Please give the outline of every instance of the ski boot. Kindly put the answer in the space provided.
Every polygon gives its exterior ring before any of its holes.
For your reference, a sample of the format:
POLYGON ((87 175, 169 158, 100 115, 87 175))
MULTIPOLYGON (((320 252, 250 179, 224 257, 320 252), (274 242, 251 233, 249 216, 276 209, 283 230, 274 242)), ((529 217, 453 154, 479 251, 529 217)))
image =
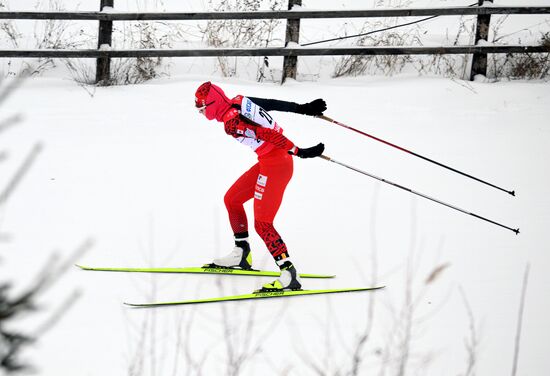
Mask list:
POLYGON ((225 256, 220 258, 214 259, 212 264, 209 264, 210 267, 237 268, 245 270, 252 270, 252 257, 249 243, 246 241, 238 241, 232 252, 225 256))
POLYGON ((302 285, 298 274, 293 264, 289 260, 281 265, 281 273, 280 277, 276 280, 270 283, 264 284, 260 290, 257 291, 261 292, 291 291, 301 290, 302 285))

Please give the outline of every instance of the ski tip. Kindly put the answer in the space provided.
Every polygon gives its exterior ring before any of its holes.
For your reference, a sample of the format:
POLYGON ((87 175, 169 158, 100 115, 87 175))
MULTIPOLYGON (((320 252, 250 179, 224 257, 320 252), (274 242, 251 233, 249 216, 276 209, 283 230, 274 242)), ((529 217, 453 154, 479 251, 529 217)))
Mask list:
POLYGON ((166 307, 177 305, 180 303, 133 303, 123 302, 123 305, 127 306, 128 308, 137 309, 153 308, 166 307))
POLYGON ((82 270, 87 271, 94 271, 95 269, 94 267, 86 266, 78 264, 75 264, 75 266, 82 270))

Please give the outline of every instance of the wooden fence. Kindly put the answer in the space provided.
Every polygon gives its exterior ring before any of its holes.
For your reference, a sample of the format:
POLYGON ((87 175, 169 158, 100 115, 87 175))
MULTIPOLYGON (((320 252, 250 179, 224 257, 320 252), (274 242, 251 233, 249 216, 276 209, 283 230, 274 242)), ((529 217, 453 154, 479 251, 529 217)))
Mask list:
POLYGON ((97 58, 96 79, 97 83, 108 84, 110 77, 110 59, 129 57, 171 57, 244 56, 283 56, 283 82, 287 77, 296 78, 297 56, 352 55, 407 55, 430 54, 473 54, 471 79, 478 74, 486 75, 487 65, 487 54, 502 53, 550 53, 550 45, 488 45, 479 41, 487 39, 492 14, 550 14, 550 7, 511 7, 487 6, 405 9, 337 10, 325 11, 291 10, 294 5, 301 5, 301 0, 289 0, 289 11, 224 12, 166 13, 134 13, 113 11, 114 0, 101 0, 100 12, 0 12, 0 19, 73 20, 86 20, 99 21, 98 49, 52 50, 43 49, 35 50, 0 50, 0 57, 9 58, 41 57, 58 58, 97 58), (430 47, 339 47, 316 48, 287 46, 292 42, 299 43, 300 19, 399 17, 440 16, 458 16, 460 15, 477 15, 477 21, 474 45, 430 47), (191 20, 227 20, 230 19, 287 19, 285 47, 251 48, 164 49, 115 50, 104 46, 111 46, 113 22, 130 21, 191 20))

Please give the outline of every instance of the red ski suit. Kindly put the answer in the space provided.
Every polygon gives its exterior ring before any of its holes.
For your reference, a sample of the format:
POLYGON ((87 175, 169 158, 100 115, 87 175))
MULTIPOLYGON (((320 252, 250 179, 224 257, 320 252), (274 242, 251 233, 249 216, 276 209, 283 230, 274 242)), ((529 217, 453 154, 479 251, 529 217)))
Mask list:
POLYGON ((205 100, 205 116, 211 120, 215 119, 224 123, 225 132, 233 137, 243 144, 252 148, 258 154, 258 162, 242 175, 229 189, 224 198, 231 226, 235 234, 243 233, 248 231, 248 223, 243 204, 253 198, 254 206, 255 230, 265 243, 275 260, 280 260, 288 257, 288 252, 285 244, 273 226, 273 222, 281 204, 285 189, 293 174, 293 159, 287 152, 294 149, 294 144, 282 134, 282 130, 266 111, 246 97, 238 96, 232 99, 228 99, 220 88, 212 84, 205 100))

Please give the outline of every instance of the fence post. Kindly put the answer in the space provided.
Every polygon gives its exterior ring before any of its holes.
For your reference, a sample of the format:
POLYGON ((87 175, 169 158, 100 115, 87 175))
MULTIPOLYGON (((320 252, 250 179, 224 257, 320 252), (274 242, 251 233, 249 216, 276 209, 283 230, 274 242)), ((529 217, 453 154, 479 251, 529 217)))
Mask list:
MULTIPOLYGON (((108 85, 110 80, 110 59, 106 57, 102 57, 97 59, 96 71, 96 84, 104 85, 108 85)), ((98 49, 100 49, 102 45, 106 44, 110 46, 112 42, 112 21, 99 21, 98 42, 98 49)), ((100 5, 100 12, 106 7, 114 7, 114 0, 101 0, 100 5)))
MULTIPOLYGON (((477 15, 477 20, 475 38, 474 45, 477 45, 480 40, 488 40, 490 22, 491 14, 485 15, 477 15)), ((473 53, 470 80, 473 80, 475 75, 480 74, 485 76, 487 73, 487 53, 473 53)), ((493 3, 493 0, 478 0, 478 6, 482 6, 485 1, 489 3, 493 3)))
MULTIPOLYGON (((296 79, 297 70, 297 66, 298 56, 284 56, 282 78, 281 84, 285 82, 287 77, 291 78, 296 79)), ((288 19, 287 22, 286 34, 285 43, 285 48, 291 42, 299 43, 300 19, 288 19)), ((302 0, 289 0, 288 5, 288 10, 292 10, 292 6, 302 6, 302 0)))

